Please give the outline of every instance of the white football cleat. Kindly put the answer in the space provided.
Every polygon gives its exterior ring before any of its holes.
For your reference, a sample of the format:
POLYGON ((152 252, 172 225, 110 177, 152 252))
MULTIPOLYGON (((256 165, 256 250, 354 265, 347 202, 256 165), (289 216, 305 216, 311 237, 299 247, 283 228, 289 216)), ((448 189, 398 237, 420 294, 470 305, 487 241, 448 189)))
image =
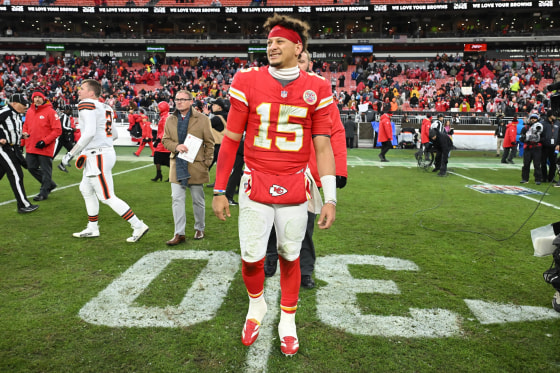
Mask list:
POLYGON ((139 228, 135 228, 131 237, 127 238, 126 242, 136 242, 140 240, 140 238, 148 232, 149 228, 146 224, 142 222, 142 226, 139 228))
POLYGON ((97 229, 87 228, 80 232, 73 233, 73 237, 82 238, 99 237, 100 235, 99 230, 97 229))

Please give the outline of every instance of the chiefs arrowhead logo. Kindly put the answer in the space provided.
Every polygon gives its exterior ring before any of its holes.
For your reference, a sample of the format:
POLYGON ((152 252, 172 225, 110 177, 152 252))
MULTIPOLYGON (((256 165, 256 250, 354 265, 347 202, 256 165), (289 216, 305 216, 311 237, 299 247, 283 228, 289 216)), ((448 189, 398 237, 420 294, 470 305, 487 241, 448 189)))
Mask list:
POLYGON ((269 191, 270 195, 274 197, 282 196, 283 195, 287 193, 288 191, 286 188, 275 184, 274 184, 270 187, 269 191))

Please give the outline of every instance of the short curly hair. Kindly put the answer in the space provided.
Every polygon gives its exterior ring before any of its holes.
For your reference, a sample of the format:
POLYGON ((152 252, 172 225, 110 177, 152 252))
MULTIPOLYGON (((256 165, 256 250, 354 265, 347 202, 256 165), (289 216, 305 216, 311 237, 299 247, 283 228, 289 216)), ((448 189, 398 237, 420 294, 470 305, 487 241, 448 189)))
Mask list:
POLYGON ((263 26, 266 32, 269 33, 274 26, 280 25, 286 28, 294 31, 298 33, 301 38, 303 50, 307 50, 308 41, 309 37, 309 33, 310 27, 308 23, 299 19, 292 17, 275 13, 274 15, 268 18, 265 22, 263 26))

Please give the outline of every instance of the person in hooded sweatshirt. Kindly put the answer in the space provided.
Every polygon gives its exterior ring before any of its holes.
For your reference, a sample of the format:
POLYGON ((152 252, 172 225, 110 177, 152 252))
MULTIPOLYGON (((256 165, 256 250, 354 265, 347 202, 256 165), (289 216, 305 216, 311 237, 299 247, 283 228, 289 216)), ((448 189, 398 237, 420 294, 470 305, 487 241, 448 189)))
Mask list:
POLYGON ((23 138, 25 139, 26 159, 29 171, 34 178, 38 180, 41 185, 39 193, 32 199, 35 201, 42 201, 47 199, 49 195, 58 185, 52 180, 52 162, 56 146, 56 140, 62 133, 61 123, 58 115, 43 93, 39 91, 35 91, 32 95, 30 108, 28 109, 23 127, 23 138))

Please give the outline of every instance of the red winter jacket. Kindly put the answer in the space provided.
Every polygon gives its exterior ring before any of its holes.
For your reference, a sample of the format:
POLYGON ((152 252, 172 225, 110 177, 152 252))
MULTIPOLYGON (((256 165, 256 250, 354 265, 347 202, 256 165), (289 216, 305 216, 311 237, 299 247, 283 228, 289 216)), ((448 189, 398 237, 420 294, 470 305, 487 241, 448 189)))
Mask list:
POLYGON ((518 121, 514 121, 507 124, 503 144, 503 148, 510 148, 514 146, 513 143, 517 143, 516 142, 517 129, 518 121))
MULTIPOLYGON (((129 123, 128 132, 129 130, 129 133, 137 122, 140 126, 142 125, 141 114, 135 114, 129 113, 128 117, 129 123)), ((137 136, 133 136, 133 134, 131 131, 131 140, 136 142, 140 142, 141 138, 137 136)))
POLYGON ((158 105, 160 113, 160 118, 158 124, 157 139, 160 140, 156 148, 156 152, 169 153, 171 152, 163 146, 162 140, 161 142, 164 133, 165 123, 169 115, 170 108, 168 103, 162 100, 158 105))
POLYGON ((393 136, 391 123, 390 118, 388 114, 383 114, 380 119, 379 124, 379 129, 378 140, 379 142, 392 141, 393 136))
POLYGON ((142 114, 137 114, 129 113, 128 117, 129 125, 128 130, 130 131, 134 125, 136 123, 137 123, 141 124, 142 120, 142 114))
POLYGON ((26 114, 26 118, 23 127, 23 133, 28 133, 30 137, 25 140, 26 152, 31 154, 35 154, 53 157, 57 138, 62 134, 62 129, 60 120, 58 115, 52 106, 52 104, 47 102, 37 107, 32 103, 26 114), (36 148, 36 144, 41 140, 45 142, 46 146, 41 149, 36 148))
POLYGON ((152 135, 151 122, 149 122, 147 117, 143 117, 141 123, 140 123, 142 130, 142 138, 145 139, 152 139, 152 135))
POLYGON ((429 131, 431 126, 431 122, 430 119, 426 118, 425 117, 422 121, 421 130, 421 143, 424 144, 430 142, 429 135, 429 131))

